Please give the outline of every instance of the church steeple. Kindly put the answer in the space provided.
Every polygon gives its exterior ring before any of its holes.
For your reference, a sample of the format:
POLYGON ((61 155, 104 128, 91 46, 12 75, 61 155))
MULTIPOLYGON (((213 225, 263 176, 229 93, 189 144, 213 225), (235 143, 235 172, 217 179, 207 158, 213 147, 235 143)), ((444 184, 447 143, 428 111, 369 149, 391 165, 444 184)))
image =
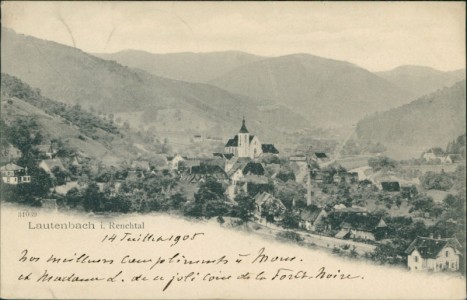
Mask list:
POLYGON ((242 126, 239 132, 240 133, 249 133, 249 132, 246 127, 245 123, 245 119, 243 116, 242 126))

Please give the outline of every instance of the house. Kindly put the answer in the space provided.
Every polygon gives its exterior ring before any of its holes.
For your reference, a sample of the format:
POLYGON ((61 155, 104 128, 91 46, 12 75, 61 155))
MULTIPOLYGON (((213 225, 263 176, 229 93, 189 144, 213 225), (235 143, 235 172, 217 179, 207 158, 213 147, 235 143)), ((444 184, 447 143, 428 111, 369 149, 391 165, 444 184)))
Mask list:
POLYGON ((181 156, 180 154, 176 154, 175 156, 168 156, 167 158, 167 162, 171 169, 174 170, 178 170, 179 168, 180 163, 185 161, 186 157, 181 156))
POLYGON ((53 171, 55 169, 56 169, 65 173, 66 169, 63 165, 60 159, 54 158, 56 159, 46 159, 41 161, 38 166, 44 170, 47 173, 53 177, 54 176, 53 171))
POLYGON ((26 183, 30 183, 31 181, 31 176, 28 175, 28 171, 27 169, 12 163, 10 163, 0 167, 0 171, 2 178, 3 183, 14 185, 26 183))
MULTIPOLYGON (((251 135, 246 127, 245 123, 245 119, 243 117, 242 125, 237 135, 231 139, 229 139, 224 148, 224 153, 229 153, 233 154, 238 157, 246 157, 253 158, 258 157, 263 154, 263 149, 262 145, 257 136, 251 135)), ((270 144, 265 148, 269 151, 274 151, 274 149, 278 152, 272 144, 270 144)))
POLYGON ((264 176, 266 172, 262 164, 260 163, 250 161, 239 160, 228 170, 227 174, 230 179, 234 185, 241 181, 243 182, 246 176, 251 175, 264 176))
POLYGON ((445 163, 449 164, 458 162, 463 160, 462 156, 458 154, 449 154, 443 158, 442 161, 445 163))
POLYGON ((281 201, 270 194, 266 192, 262 192, 257 194, 254 198, 255 202, 255 216, 260 220, 264 220, 264 219, 268 222, 274 221, 278 221, 282 220, 282 218, 286 210, 286 208, 281 201))
POLYGON ((54 158, 58 150, 53 147, 52 144, 40 144, 42 145, 37 145, 33 148, 38 151, 39 155, 46 157, 50 159, 54 158))
POLYGON ((340 226, 341 230, 335 235, 336 238, 345 239, 349 238, 352 239, 359 239, 370 240, 374 241, 381 238, 385 236, 387 231, 387 226, 383 219, 380 217, 365 213, 352 213, 346 217, 340 226))
POLYGON ((372 168, 368 166, 363 166, 365 167, 361 167, 349 170, 348 172, 352 174, 358 174, 356 175, 358 181, 369 180, 369 178, 372 172, 372 168))
POLYGON ((433 161, 438 159, 441 160, 445 157, 445 153, 441 148, 437 147, 436 148, 432 148, 427 151, 424 154, 423 152, 422 158, 426 160, 427 161, 433 161))
POLYGON ((317 228, 322 224, 323 218, 327 217, 327 214, 324 208, 316 206, 317 205, 310 205, 300 211, 300 218, 299 227, 309 231, 317 231, 317 228))
POLYGON ((326 153, 322 152, 316 152, 313 154, 313 158, 318 161, 322 161, 321 162, 329 160, 328 155, 327 157, 326 153))
POLYGON ((400 185, 398 181, 383 181, 380 183, 381 189, 382 191, 389 192, 399 192, 401 189, 400 185))
POLYGON ((181 181, 192 183, 205 182, 207 178, 213 178, 217 181, 221 181, 228 182, 228 177, 222 168, 216 165, 209 165, 203 164, 198 166, 194 166, 188 169, 183 173, 181 177, 181 181))
POLYGON ((273 144, 263 144, 261 145, 262 149, 262 153, 265 154, 271 154, 278 155, 279 153, 279 152, 273 144))
POLYGON ((460 267, 461 245, 456 238, 449 238, 445 239, 429 237, 420 237, 418 236, 408 247, 405 252, 407 255, 407 265, 410 271, 429 271, 436 272, 449 271, 454 272, 459 271, 460 267))

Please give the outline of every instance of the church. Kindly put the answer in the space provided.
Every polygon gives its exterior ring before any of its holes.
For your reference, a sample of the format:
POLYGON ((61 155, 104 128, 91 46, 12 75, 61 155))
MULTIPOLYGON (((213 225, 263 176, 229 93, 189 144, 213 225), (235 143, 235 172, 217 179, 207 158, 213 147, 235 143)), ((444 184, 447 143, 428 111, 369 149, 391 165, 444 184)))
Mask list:
POLYGON ((245 124, 245 120, 243 117, 242 125, 237 135, 233 138, 228 140, 224 148, 224 153, 230 153, 237 157, 244 157, 255 158, 260 156, 265 153, 275 154, 279 154, 279 151, 271 144, 261 144, 257 136, 250 134, 245 124))

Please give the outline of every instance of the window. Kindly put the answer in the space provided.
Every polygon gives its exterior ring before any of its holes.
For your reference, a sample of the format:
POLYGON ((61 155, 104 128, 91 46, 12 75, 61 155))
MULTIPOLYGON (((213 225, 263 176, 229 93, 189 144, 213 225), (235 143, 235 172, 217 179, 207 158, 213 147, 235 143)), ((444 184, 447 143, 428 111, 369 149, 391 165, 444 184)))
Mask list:
POLYGON ((418 262, 418 256, 414 256, 414 261, 417 262, 418 262))
POLYGON ((446 251, 445 254, 447 258, 449 255, 449 251, 446 251))

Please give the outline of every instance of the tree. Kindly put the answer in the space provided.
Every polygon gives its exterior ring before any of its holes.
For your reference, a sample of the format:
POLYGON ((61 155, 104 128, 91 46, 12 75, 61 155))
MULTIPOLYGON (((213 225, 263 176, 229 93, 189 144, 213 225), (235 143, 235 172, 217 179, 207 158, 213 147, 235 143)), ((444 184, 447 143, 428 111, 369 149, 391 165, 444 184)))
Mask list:
POLYGON ((427 172, 422 178, 421 180, 422 184, 425 189, 433 189, 446 191, 452 188, 453 184, 452 180, 448 174, 444 173, 427 172))
POLYGON ((297 228, 299 227, 300 217, 298 213, 292 210, 288 209, 287 209, 284 214, 282 221, 282 226, 283 224, 284 228, 297 228))
POLYGON ((393 169, 397 166, 397 162, 394 160, 386 156, 379 156, 371 158, 368 160, 368 164, 375 172, 381 170, 389 170, 393 169))
POLYGON ((78 188, 75 187, 71 189, 66 193, 66 204, 71 207, 76 208, 82 201, 82 197, 81 193, 78 189, 78 188))
POLYGON ((252 220, 254 216, 254 211, 256 208, 255 200, 249 195, 245 193, 241 193, 236 196, 235 201, 238 203, 237 210, 238 217, 244 222, 247 222, 252 220))
POLYGON ((95 212, 100 210, 101 205, 102 201, 102 196, 100 192, 99 193, 99 188, 97 184, 93 182, 90 182, 84 192, 83 197, 83 206, 86 211, 91 211, 95 212))

